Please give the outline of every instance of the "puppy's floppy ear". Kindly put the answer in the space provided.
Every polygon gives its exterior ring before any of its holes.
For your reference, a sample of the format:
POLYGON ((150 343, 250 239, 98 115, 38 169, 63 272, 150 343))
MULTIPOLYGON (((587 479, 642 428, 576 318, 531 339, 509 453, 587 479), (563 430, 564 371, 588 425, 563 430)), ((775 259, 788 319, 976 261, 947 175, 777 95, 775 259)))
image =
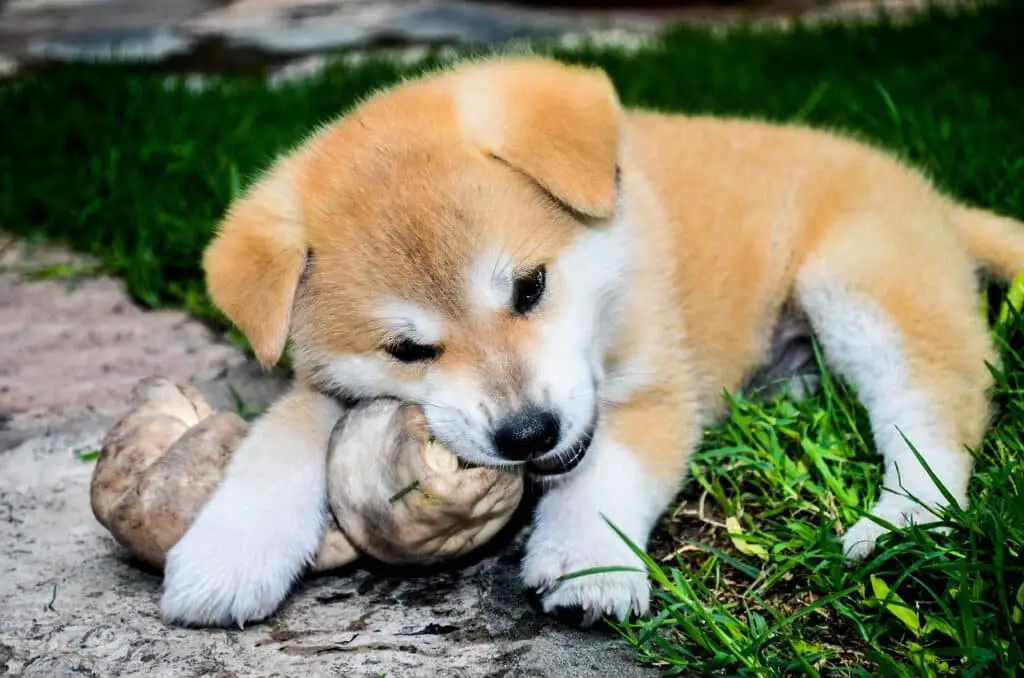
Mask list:
POLYGON ((266 366, 277 363, 282 355, 288 336, 295 294, 306 262, 307 235, 289 165, 282 163, 275 167, 231 206, 202 257, 208 291, 213 300, 248 339, 259 361, 266 366))
POLYGON ((456 104, 461 128, 468 138, 489 153, 530 176, 546 190, 573 209, 590 217, 607 218, 614 214, 616 198, 616 168, 620 137, 621 109, 613 84, 603 71, 575 67, 544 59, 512 59, 473 64, 456 73, 456 104))

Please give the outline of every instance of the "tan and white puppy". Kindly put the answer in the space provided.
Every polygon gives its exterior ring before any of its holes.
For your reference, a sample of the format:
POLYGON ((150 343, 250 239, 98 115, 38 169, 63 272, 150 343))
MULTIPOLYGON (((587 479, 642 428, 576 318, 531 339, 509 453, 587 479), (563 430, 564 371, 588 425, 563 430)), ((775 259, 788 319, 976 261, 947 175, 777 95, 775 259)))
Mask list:
MULTIPOLYGON (((291 337, 298 377, 294 391, 261 418, 234 457, 224 482, 167 559, 162 612, 166 620, 194 624, 242 623, 272 615, 316 550, 324 521, 326 442, 345 398, 396 398, 422 405, 433 434, 469 463, 522 466, 546 480, 521 574, 547 611, 576 607, 586 622, 648 609, 649 585, 644 572, 619 571, 562 580, 571 572, 603 566, 643 566, 603 517, 641 546, 678 490, 701 430, 723 412, 722 396, 770 373, 779 379, 805 372, 812 359, 807 338, 813 331, 832 369, 855 386, 870 415, 887 487, 873 513, 897 525, 931 518, 913 498, 937 507, 944 499, 901 436, 909 437, 958 502, 966 502, 974 448, 987 428, 988 362, 996 359, 978 304, 977 268, 1008 277, 1024 266, 1024 226, 944 197, 922 175, 877 149, 825 132, 790 126, 624 110, 607 75, 536 58, 509 58, 463 64, 380 92, 282 158, 233 205, 204 259, 211 296, 249 338, 260 361, 275 363, 291 337)), ((869 554, 884 529, 864 518, 846 531, 842 544, 853 559, 869 554)))

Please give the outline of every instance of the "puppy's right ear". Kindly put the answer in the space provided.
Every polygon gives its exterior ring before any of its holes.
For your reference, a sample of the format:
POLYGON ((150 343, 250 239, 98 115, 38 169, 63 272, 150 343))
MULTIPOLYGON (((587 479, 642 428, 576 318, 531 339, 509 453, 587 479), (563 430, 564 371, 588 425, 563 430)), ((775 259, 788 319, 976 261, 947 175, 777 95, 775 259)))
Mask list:
POLYGON ((208 292, 215 303, 245 335, 262 365, 272 365, 280 360, 288 337, 295 295, 306 261, 308 244, 306 230, 290 168, 282 162, 232 204, 203 256, 203 264, 208 292))

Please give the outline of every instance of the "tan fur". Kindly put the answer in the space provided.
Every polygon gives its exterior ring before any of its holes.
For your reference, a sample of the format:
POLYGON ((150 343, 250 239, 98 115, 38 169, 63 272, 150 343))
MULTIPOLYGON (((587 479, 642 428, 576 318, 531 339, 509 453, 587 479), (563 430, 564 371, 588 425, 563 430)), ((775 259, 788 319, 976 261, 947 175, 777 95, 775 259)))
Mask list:
POLYGON ((235 203, 220 228, 218 235, 203 254, 208 292, 225 313, 247 336, 260 363, 272 364, 279 360, 285 347, 293 300, 305 260, 308 238, 287 163, 282 163, 276 170, 251 188, 243 199, 235 203))
MULTIPOLYGON (((980 265, 1005 278, 1024 268, 1024 225, 960 205, 938 192, 925 177, 881 151, 839 135, 793 126, 622 110, 606 75, 534 58, 474 63, 409 82, 377 95, 316 135, 272 169, 231 211, 204 259, 212 297, 249 337, 264 363, 278 359, 290 325, 300 375, 316 384, 319 364, 337 354, 379 355, 390 330, 375 313, 386 300, 407 300, 436 311, 444 322, 444 352, 431 369, 473 376, 488 389, 515 391, 525 357, 540 339, 529 321, 504 312, 484 313, 472 307, 466 273, 483 251, 504 251, 522 267, 555 260, 587 231, 617 213, 617 165, 640 264, 621 284, 631 292, 623 328, 603 358, 609 367, 642 371, 629 401, 609 409, 606 426, 657 476, 678 484, 701 428, 722 411, 721 393, 739 388, 746 374, 768 358, 770 340, 783 304, 801 301, 798 281, 816 271, 877 312, 898 336, 914 388, 926 394, 951 445, 976 447, 987 425, 987 368, 995 354, 976 308, 975 269, 980 265), (295 293, 308 249, 314 257, 300 290, 295 293)), ((389 376, 410 382, 422 378, 424 366, 395 364, 389 376)))

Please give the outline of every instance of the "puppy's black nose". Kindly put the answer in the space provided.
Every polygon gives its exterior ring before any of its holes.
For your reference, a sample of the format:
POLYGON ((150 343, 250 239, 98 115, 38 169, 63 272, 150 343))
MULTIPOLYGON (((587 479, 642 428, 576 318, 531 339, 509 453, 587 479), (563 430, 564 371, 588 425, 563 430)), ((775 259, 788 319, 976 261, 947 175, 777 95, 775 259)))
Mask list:
POLYGON ((557 445, 560 432, 559 419, 551 412, 532 407, 528 407, 508 416, 499 426, 493 436, 495 446, 502 457, 510 460, 523 461, 538 457, 550 451, 557 445))

